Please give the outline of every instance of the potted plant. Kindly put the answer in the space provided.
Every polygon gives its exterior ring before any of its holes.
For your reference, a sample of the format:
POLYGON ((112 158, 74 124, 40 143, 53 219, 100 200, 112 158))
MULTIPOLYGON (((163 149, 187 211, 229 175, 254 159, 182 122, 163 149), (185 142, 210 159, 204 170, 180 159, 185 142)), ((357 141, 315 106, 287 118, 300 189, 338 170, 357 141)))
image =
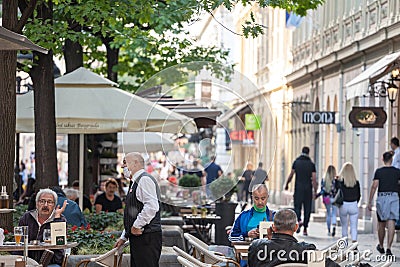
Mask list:
POLYGON ((210 190, 214 198, 218 199, 220 201, 224 201, 229 202, 234 192, 236 192, 236 185, 234 181, 230 178, 226 176, 222 176, 213 181, 210 185, 210 190))
POLYGON ((221 220, 216 225, 215 238, 215 242, 218 244, 230 246, 230 241, 228 240, 225 228, 228 226, 232 226, 235 218, 235 210, 237 205, 238 204, 230 201, 232 195, 236 190, 236 184, 234 180, 226 176, 222 176, 213 181, 210 185, 210 190, 213 196, 218 199, 216 203, 216 214, 220 216, 221 220))
POLYGON ((197 175, 185 174, 179 180, 179 186, 187 188, 191 193, 194 189, 195 191, 200 185, 201 187, 201 181, 199 177, 197 175))

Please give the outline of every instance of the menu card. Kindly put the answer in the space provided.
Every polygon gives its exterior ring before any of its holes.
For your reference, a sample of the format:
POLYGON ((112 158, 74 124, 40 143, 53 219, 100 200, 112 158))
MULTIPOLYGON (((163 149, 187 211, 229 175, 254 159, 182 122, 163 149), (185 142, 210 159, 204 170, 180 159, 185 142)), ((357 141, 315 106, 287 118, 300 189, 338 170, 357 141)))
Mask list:
POLYGON ((272 226, 273 222, 271 221, 261 221, 259 225, 259 238, 262 239, 260 238, 265 238, 268 233, 268 229, 272 226))
POLYGON ((50 224, 51 228, 51 245, 66 245, 67 240, 66 235, 66 222, 54 222, 50 224))

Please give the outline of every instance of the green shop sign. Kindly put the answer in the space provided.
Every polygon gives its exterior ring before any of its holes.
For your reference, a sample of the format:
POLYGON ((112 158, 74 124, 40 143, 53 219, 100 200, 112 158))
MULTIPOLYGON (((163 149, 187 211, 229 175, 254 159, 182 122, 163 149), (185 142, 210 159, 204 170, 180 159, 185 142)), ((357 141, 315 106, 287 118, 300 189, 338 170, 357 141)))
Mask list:
POLYGON ((256 130, 261 129, 261 117, 260 115, 250 114, 245 114, 245 129, 248 130, 256 130))

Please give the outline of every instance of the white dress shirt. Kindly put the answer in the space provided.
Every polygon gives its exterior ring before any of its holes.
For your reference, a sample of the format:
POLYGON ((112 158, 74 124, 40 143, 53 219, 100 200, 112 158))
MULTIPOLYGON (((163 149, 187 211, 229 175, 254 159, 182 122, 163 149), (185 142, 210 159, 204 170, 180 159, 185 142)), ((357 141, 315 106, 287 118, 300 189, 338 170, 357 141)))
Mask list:
POLYGON ((393 167, 400 169, 400 147, 398 147, 394 150, 394 154, 392 164, 393 167))
MULTIPOLYGON (((157 193, 156 186, 152 179, 147 175, 141 177, 136 190, 136 198, 144 204, 142 211, 138 214, 136 219, 133 224, 134 227, 140 229, 144 227, 145 225, 149 224, 159 210, 159 202, 157 197, 157 193)), ((133 175, 133 181, 137 181, 138 177, 146 170, 142 169, 138 171, 133 175)), ((126 240, 125 235, 125 229, 121 235, 122 239, 126 240)), ((134 184, 133 182, 132 185, 129 189, 128 194, 129 194, 134 184)))

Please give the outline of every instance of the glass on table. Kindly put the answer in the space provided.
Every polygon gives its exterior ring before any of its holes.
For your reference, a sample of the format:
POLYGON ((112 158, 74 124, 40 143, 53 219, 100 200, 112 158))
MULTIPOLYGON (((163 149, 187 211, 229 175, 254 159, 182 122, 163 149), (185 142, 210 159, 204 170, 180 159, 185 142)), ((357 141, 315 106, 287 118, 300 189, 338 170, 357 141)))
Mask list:
POLYGON ((18 226, 14 227, 14 235, 15 241, 17 245, 20 245, 23 234, 24 234, 23 229, 21 226, 18 226))
POLYGON ((49 229, 44 229, 43 232, 43 241, 46 243, 51 243, 51 230, 49 229))

